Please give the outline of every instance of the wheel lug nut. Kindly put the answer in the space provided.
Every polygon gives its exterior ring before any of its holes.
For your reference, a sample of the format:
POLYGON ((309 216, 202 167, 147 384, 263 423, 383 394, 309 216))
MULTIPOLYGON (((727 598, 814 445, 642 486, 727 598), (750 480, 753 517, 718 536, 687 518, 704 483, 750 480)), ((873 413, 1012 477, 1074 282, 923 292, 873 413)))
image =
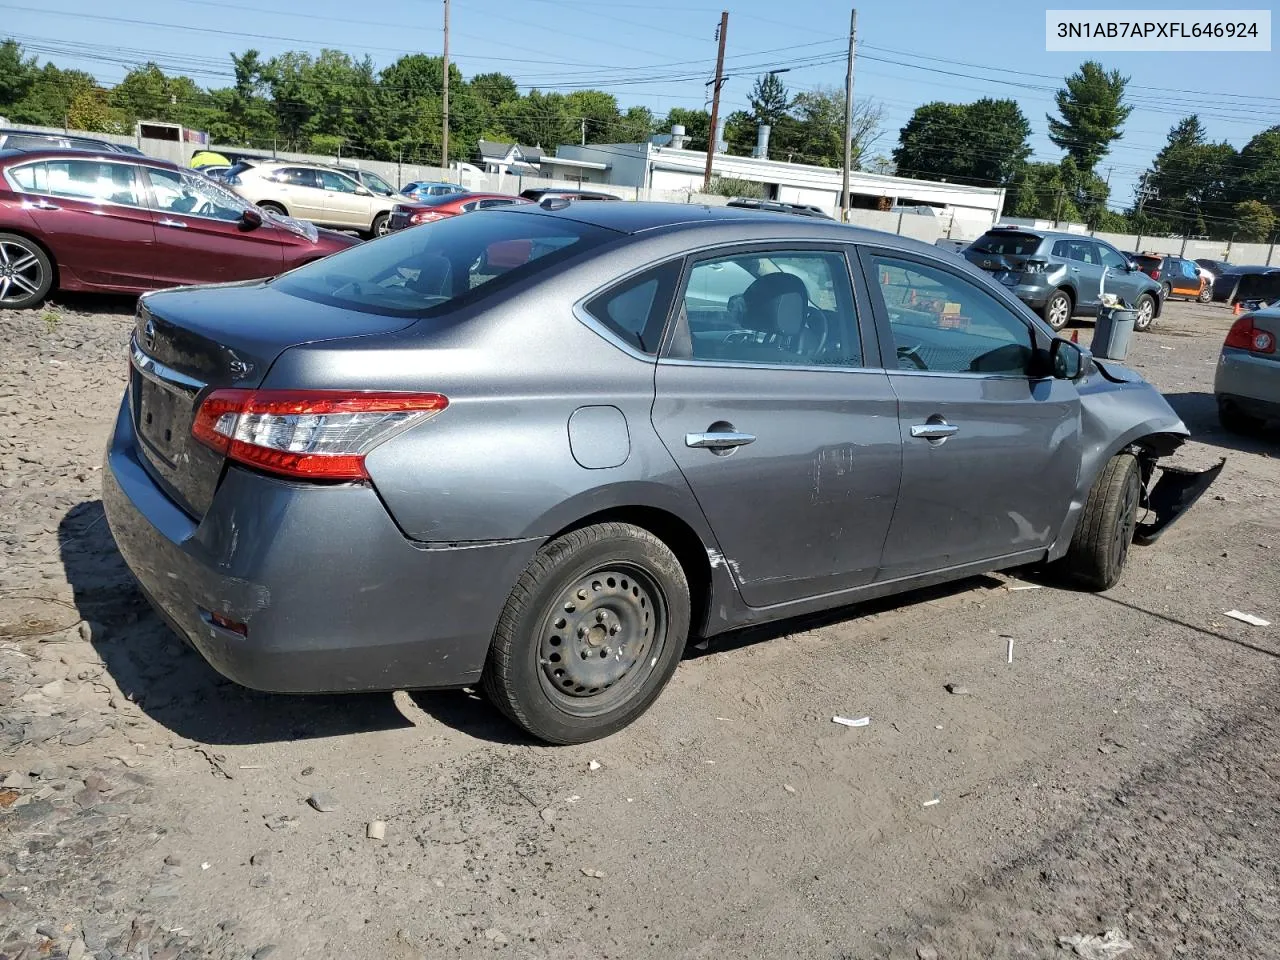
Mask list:
POLYGON ((604 623, 607 619, 607 615, 605 611, 602 610, 597 612, 596 619, 598 623, 604 623))
POLYGON ((620 627, 616 624, 610 626, 609 631, 609 635, 613 636, 617 635, 620 631, 620 627))

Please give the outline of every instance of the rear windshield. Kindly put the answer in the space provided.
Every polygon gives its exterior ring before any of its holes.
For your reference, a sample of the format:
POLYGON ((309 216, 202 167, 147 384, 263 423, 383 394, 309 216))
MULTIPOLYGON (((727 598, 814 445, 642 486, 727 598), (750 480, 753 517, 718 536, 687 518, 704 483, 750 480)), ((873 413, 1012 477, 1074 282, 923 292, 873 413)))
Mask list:
POLYGON ((409 317, 437 315, 546 270, 563 260, 617 235, 614 231, 569 220, 543 216, 494 211, 482 217, 458 217, 399 231, 286 274, 274 283, 283 292, 309 300, 370 313, 409 317))
POLYGON ((1036 253, 1043 241, 1043 237, 1032 234, 1005 232, 989 232, 974 243, 973 248, 976 252, 1003 255, 1026 256, 1036 253))
POLYGON ((1149 256, 1140 255, 1131 257, 1133 262, 1137 264, 1142 271, 1147 272, 1160 267, 1161 259, 1149 256))

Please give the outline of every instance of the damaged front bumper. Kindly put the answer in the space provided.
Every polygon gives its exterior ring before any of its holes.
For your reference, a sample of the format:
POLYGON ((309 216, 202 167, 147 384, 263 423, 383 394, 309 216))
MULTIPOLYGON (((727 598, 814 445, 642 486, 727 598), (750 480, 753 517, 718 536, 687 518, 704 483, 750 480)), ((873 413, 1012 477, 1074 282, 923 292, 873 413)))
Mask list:
POLYGON ((1195 470, 1172 466, 1155 466, 1161 474, 1154 484, 1147 489, 1144 504, 1154 515, 1153 519, 1137 524, 1133 542, 1143 546, 1153 544, 1174 521, 1188 510, 1209 488, 1221 472, 1226 462, 1225 456, 1214 466, 1204 470, 1195 470))

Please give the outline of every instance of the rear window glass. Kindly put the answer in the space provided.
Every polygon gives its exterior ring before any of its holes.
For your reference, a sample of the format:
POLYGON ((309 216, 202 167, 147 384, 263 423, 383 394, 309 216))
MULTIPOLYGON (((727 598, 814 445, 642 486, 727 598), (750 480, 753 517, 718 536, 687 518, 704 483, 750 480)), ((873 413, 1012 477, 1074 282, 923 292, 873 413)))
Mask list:
POLYGON ((655 355, 680 271, 680 262, 673 262, 644 272, 621 283, 586 303, 586 310, 623 341, 644 353, 655 355))
POLYGON ((973 247, 977 252, 1004 255, 1026 256, 1036 253, 1044 239, 1038 235, 1019 233, 988 233, 975 242, 973 247))
POLYGON ((1148 256, 1136 256, 1131 258, 1133 262, 1137 264, 1142 271, 1147 272, 1153 269, 1158 269, 1161 263, 1160 259, 1148 256))
POLYGON ((4 149, 26 150, 56 148, 60 146, 60 139, 36 135, 10 135, 5 138, 4 149))
POLYGON ((615 232, 574 221, 495 210, 483 217, 457 217, 401 231, 316 262, 279 278, 274 285, 285 293, 334 306, 393 316, 429 316, 439 314, 553 267, 557 263, 615 236, 615 232))

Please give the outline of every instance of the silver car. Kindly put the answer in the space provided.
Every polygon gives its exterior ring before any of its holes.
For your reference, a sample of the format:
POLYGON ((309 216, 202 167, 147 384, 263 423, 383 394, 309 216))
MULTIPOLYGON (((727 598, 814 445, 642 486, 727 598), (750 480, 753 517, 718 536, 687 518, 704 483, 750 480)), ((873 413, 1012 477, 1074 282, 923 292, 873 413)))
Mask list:
POLYGON ((1224 342, 1217 366, 1214 389, 1221 425, 1229 431, 1244 434, 1257 433, 1270 419, 1280 419, 1280 348, 1276 345, 1280 337, 1280 308, 1273 307, 1244 314, 1235 320, 1224 342))
POLYGON ((400 232, 267 281, 155 293, 142 298, 131 343, 132 373, 107 454, 103 500, 119 549, 153 604, 221 673, 249 687, 294 693, 483 685, 498 709, 541 740, 580 743, 619 730, 649 708, 675 669, 688 640, 992 570, 1047 561, 1092 590, 1115 584, 1134 540, 1150 542, 1216 477, 1156 468, 1188 433, 1161 395, 1134 373, 1059 339, 1006 290, 961 260, 919 242, 808 218, 676 204, 576 204, 486 211, 400 232))

